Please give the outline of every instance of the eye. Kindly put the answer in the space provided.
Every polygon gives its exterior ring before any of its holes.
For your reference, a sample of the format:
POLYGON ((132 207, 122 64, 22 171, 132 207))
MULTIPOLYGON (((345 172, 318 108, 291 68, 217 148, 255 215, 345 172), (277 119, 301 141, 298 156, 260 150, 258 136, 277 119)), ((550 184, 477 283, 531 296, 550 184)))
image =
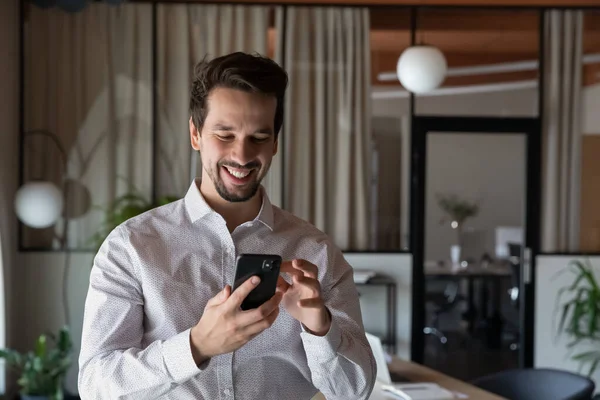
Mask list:
POLYGON ((251 139, 256 143, 265 143, 269 141, 270 139, 270 135, 266 135, 268 136, 255 136, 251 139))
POLYGON ((233 140, 234 136, 233 135, 225 134, 219 134, 215 136, 222 141, 229 141, 233 140))

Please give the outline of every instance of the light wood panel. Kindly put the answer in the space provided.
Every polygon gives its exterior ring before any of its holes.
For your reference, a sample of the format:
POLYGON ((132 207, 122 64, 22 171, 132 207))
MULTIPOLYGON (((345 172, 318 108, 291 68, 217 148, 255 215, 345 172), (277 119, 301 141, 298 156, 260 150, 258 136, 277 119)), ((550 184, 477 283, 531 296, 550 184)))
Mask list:
POLYGON ((389 369, 405 377, 414 382, 433 382, 451 391, 467 395, 469 399, 486 400, 502 400, 503 398, 464 382, 441 373, 425 366, 419 364, 393 357, 389 369))
POLYGON ((580 219, 580 250, 583 252, 596 252, 600 251, 600 152, 600 134, 595 135, 583 135, 582 144, 581 200, 580 219))

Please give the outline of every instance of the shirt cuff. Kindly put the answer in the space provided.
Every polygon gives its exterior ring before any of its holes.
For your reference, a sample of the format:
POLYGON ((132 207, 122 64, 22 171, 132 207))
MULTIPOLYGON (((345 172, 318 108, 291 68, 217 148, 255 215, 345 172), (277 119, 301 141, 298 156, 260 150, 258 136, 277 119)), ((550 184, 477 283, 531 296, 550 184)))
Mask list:
POLYGON ((163 355, 166 367, 173 380, 177 382, 181 382, 186 381, 196 375, 201 371, 207 368, 210 360, 206 361, 199 368, 196 364, 192 355, 190 339, 191 329, 188 329, 163 342, 163 355))
POLYGON ((337 352, 341 342, 341 333, 335 319, 332 314, 330 329, 325 336, 317 336, 307 332, 302 326, 302 332, 300 333, 306 353, 310 356, 315 358, 319 362, 325 362, 329 361, 337 356, 337 352))

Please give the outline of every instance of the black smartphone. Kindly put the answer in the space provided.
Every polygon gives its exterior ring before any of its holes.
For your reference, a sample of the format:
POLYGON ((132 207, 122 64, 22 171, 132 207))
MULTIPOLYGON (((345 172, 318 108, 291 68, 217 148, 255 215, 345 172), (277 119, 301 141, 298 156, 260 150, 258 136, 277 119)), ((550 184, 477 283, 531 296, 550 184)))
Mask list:
POLYGON ((282 259, 280 255, 258 254, 241 254, 237 257, 235 278, 232 290, 234 291, 248 279, 255 275, 261 278, 259 285, 251 291, 241 305, 241 310, 247 310, 257 308, 272 297, 275 293, 281 265, 282 259))

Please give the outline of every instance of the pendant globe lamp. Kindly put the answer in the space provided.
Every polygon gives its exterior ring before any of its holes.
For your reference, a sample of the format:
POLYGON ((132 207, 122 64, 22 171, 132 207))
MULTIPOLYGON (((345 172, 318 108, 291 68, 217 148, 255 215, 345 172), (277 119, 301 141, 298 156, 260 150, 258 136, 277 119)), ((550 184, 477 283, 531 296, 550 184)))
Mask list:
POLYGON ((439 87, 444 81, 447 71, 447 62, 443 53, 437 48, 433 46, 420 44, 411 46, 404 50, 397 62, 397 75, 399 80, 403 87, 409 91, 417 94, 429 92, 439 87))
MULTIPOLYGON (((411 9, 411 45, 403 51, 397 61, 396 72, 398 80, 406 90, 415 94, 430 92, 439 87, 443 82, 447 73, 448 68, 446 59, 441 50, 434 46, 425 43, 422 36, 417 40, 417 33, 419 26, 419 10, 416 6, 411 9)), ((421 36, 425 32, 421 30, 421 36)))

